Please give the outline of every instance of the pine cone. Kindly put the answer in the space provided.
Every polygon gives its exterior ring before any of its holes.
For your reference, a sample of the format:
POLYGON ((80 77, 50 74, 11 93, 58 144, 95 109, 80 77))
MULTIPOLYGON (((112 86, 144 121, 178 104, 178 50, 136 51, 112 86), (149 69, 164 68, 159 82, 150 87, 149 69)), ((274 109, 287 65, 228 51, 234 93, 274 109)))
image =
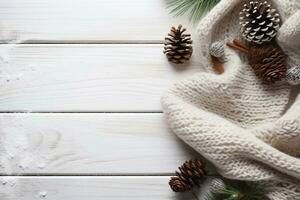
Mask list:
POLYGON ((179 25, 178 28, 173 27, 172 26, 171 31, 165 39, 165 43, 164 52, 166 55, 169 61, 174 63, 177 64, 182 64, 186 61, 189 60, 193 52, 192 45, 191 35, 189 34, 185 34, 183 33, 187 30, 184 28, 182 28, 182 25, 179 25))
POLYGON ((201 160, 197 159, 198 160, 194 160, 186 161, 180 168, 179 166, 179 171, 180 172, 176 171, 176 177, 171 177, 171 179, 169 182, 169 184, 171 188, 174 192, 184 192, 189 191, 195 186, 200 186, 200 184, 204 178, 206 174, 205 165, 201 160))
POLYGON ((247 41, 256 43, 260 44, 271 41, 276 35, 280 26, 280 17, 276 9, 273 9, 271 5, 266 1, 262 2, 258 1, 250 1, 250 3, 244 5, 244 9, 240 13, 240 23, 242 27, 241 31, 243 36, 247 41))
POLYGON ((212 193, 217 193, 221 191, 222 190, 226 189, 226 185, 224 181, 222 179, 218 178, 214 178, 214 180, 213 178, 210 184, 209 191, 212 193))
POLYGON ((215 41, 217 42, 213 42, 210 47, 209 51, 211 56, 213 56, 217 58, 221 58, 225 57, 225 51, 224 42, 222 41, 215 41))
POLYGON ((275 83, 273 82, 279 81, 286 76, 287 68, 287 57, 280 48, 273 45, 261 46, 255 46, 257 45, 251 46, 248 56, 249 62, 249 63, 252 67, 256 75, 268 83, 275 83))
POLYGON ((287 70, 286 78, 287 82, 291 85, 299 85, 300 83, 300 67, 296 66, 294 67, 292 67, 287 70))

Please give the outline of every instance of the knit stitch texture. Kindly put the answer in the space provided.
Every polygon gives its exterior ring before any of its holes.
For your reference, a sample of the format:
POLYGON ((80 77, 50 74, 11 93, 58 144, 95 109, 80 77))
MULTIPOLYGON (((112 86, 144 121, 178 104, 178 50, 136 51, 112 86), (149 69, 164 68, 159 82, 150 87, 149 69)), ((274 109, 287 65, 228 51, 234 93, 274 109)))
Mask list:
MULTIPOLYGON (((196 55, 201 62, 201 68, 206 70, 176 84, 162 96, 163 109, 170 128, 177 135, 215 165, 219 173, 228 178, 242 180, 255 181, 267 189, 269 198, 273 200, 300 200, 300 96, 298 96, 297 87, 293 88, 283 81, 270 85, 265 84, 256 77, 252 69, 248 64, 246 59, 233 50, 226 48, 227 61, 225 65, 225 73, 221 75, 214 74, 211 69, 212 64, 208 51, 211 43, 218 40, 231 41, 239 35, 239 13, 244 3, 249 1, 241 0, 221 0, 218 5, 199 22, 196 41, 200 52, 196 55)), ((300 66, 300 0, 275 0, 271 3, 277 7, 284 22, 277 36, 278 43, 288 55, 290 66, 300 66)))

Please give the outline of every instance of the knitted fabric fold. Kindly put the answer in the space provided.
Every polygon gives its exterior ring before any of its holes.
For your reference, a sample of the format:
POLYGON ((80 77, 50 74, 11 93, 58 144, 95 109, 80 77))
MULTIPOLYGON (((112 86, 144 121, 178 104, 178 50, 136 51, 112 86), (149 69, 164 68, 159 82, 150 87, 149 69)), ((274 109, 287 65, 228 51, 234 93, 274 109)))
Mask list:
MULTIPOLYGON (((254 181, 263 185, 269 191, 268 196, 273 200, 296 200, 300 198, 300 96, 294 99, 291 94, 295 94, 295 89, 283 82, 270 85, 264 84, 256 77, 252 69, 244 58, 236 52, 228 48, 225 49, 227 58, 225 66, 225 74, 217 75, 211 72, 211 60, 208 54, 209 47, 212 42, 218 40, 231 41, 239 35, 239 12, 246 1, 236 0, 221 0, 219 4, 199 23, 196 41, 200 51, 197 55, 202 65, 206 70, 176 84, 163 95, 162 100, 163 109, 170 128, 177 135, 215 165, 219 173, 228 178, 241 180, 254 181)), ((273 2, 278 8, 283 20, 283 24, 278 34, 278 42, 289 57, 289 65, 294 66, 300 64, 300 0, 274 0, 273 2)))

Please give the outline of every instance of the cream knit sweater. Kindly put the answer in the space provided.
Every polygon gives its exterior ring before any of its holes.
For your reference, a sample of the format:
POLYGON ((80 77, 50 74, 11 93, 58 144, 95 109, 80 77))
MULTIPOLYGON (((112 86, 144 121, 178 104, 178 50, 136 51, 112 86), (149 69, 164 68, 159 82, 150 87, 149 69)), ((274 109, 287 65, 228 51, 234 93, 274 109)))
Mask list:
MULTIPOLYGON (((297 97, 297 87, 293 88, 284 82, 271 85, 262 84, 254 74, 247 61, 231 49, 226 47, 227 61, 224 74, 217 75, 210 71, 212 65, 208 52, 209 47, 212 42, 218 40, 230 41, 239 35, 239 12, 246 0, 221 0, 219 4, 199 23, 196 42, 201 52, 196 55, 201 60, 202 68, 206 70, 176 84, 162 96, 162 104, 169 125, 173 132, 215 165, 219 173, 228 178, 233 179, 255 181, 259 184, 263 184, 269 192, 268 196, 273 200, 300 200, 300 96, 297 97)), ((277 38, 280 45, 289 56, 289 65, 300 67, 300 0, 273 0, 281 15, 283 23, 277 38)))

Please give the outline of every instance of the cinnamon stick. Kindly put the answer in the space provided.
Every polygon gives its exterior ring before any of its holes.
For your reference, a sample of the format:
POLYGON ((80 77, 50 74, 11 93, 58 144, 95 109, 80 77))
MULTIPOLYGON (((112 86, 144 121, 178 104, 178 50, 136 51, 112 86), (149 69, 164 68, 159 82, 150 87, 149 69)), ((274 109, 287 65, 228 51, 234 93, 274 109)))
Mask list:
POLYGON ((238 39, 234 39, 233 42, 236 46, 238 46, 242 48, 246 51, 249 51, 249 48, 245 45, 239 40, 238 39))
POLYGON ((243 53, 247 53, 246 54, 250 51, 249 50, 239 46, 233 43, 227 43, 227 47, 228 46, 233 49, 237 50, 243 53))
POLYGON ((212 56, 211 55, 213 66, 213 68, 216 73, 220 74, 224 73, 224 68, 223 64, 219 59, 219 58, 212 56))

